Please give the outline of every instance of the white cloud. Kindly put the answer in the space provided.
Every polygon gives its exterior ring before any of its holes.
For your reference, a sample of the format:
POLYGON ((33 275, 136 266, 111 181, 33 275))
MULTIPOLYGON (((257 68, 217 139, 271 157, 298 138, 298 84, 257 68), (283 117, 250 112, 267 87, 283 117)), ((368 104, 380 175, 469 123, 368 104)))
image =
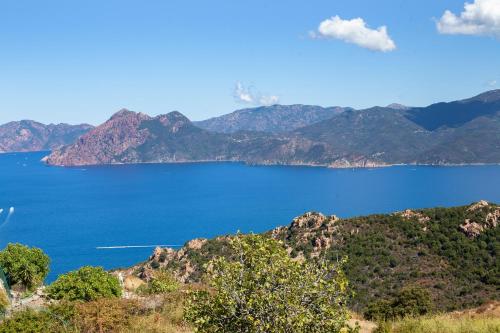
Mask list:
POLYGON ((474 3, 464 3, 464 10, 458 16, 448 10, 446 10, 440 19, 436 23, 438 31, 443 34, 483 35, 492 35, 500 38, 500 0, 474 0, 474 3))
POLYGON ((252 86, 248 87, 244 86, 241 82, 237 82, 235 86, 234 92, 233 94, 236 101, 240 103, 248 104, 258 106, 264 105, 265 106, 271 105, 279 103, 279 96, 275 95, 269 95, 263 94, 255 90, 252 86))
POLYGON ((386 52, 396 50, 396 43, 390 38, 386 26, 381 26, 376 29, 370 29, 362 18, 356 18, 349 20, 343 20, 338 15, 321 22, 318 28, 318 33, 312 32, 310 37, 318 37, 338 39, 350 43, 355 44, 361 47, 376 51, 386 52))
POLYGON ((489 81, 487 85, 492 88, 496 87, 498 82, 496 81, 498 80, 493 80, 489 81))

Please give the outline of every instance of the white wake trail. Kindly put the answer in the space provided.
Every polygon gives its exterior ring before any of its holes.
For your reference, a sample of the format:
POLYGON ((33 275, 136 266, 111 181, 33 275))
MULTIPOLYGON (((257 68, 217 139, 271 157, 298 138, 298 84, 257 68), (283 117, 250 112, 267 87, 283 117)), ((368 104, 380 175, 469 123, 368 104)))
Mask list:
POLYGON ((110 246, 100 246, 95 248, 98 249, 117 249, 136 248, 147 248, 166 247, 182 247, 182 245, 164 244, 159 244, 157 245, 130 245, 110 246))
POLYGON ((8 214, 6 218, 2 224, 1 223, 0 228, 4 227, 10 220, 11 216, 13 215, 15 210, 14 207, 10 207, 9 210, 8 214))

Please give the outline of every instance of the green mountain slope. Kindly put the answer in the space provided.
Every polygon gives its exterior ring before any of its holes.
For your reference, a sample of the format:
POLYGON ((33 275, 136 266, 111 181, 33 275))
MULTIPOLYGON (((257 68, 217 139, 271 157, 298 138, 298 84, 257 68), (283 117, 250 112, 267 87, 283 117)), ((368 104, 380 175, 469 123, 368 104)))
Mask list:
MULTIPOLYGON (((337 260, 345 256, 349 258, 346 272, 355 293, 351 306, 355 311, 361 311, 372 301, 391 297, 404 286, 419 285, 429 290, 438 310, 448 310, 473 306, 491 299, 500 299, 500 206, 482 201, 475 204, 460 207, 411 210, 389 214, 381 214, 342 219, 317 213, 308 213, 294 219, 289 226, 277 228, 267 233, 271 237, 282 240, 292 256, 300 260, 337 260)), ((178 251, 158 248, 147 261, 130 270, 143 278, 150 276, 154 270, 163 267, 174 271, 181 280, 191 282, 201 280, 205 264, 215 256, 232 256, 227 243, 228 235, 209 240, 199 238, 191 241, 178 251)))

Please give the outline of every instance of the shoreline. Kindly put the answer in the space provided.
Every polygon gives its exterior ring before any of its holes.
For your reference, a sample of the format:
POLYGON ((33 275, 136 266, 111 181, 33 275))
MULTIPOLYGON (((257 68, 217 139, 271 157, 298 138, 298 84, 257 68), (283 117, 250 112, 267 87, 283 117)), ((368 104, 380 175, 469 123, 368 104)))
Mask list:
POLYGON ((389 163, 363 163, 341 164, 331 163, 333 164, 298 163, 260 162, 250 162, 242 160, 219 160, 215 159, 199 160, 166 161, 134 162, 129 163, 119 162, 96 164, 85 164, 63 165, 51 164, 46 162, 47 156, 46 156, 39 161, 46 165, 52 167, 77 168, 86 167, 116 166, 129 165, 168 164, 191 164, 214 163, 240 163, 249 166, 274 166, 297 167, 307 167, 333 169, 365 169, 384 168, 402 166, 411 166, 446 167, 484 166, 500 166, 500 162, 494 163, 389 163))

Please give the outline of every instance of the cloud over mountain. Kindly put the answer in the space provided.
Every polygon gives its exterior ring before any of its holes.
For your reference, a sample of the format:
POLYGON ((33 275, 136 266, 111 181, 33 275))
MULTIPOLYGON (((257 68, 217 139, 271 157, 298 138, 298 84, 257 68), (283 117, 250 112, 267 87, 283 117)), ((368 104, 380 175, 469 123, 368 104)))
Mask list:
POLYGON ((362 18, 356 18, 349 20, 342 19, 338 16, 334 16, 321 22, 318 28, 318 33, 313 33, 313 37, 337 39, 350 43, 375 51, 388 52, 396 49, 396 45, 389 35, 386 26, 381 26, 376 29, 370 29, 362 18))
POLYGON ((271 95, 263 94, 256 90, 253 86, 248 87, 244 85, 240 82, 237 82, 234 91, 233 95, 236 101, 240 103, 252 105, 257 106, 266 106, 273 105, 279 103, 279 96, 275 95, 271 95))

